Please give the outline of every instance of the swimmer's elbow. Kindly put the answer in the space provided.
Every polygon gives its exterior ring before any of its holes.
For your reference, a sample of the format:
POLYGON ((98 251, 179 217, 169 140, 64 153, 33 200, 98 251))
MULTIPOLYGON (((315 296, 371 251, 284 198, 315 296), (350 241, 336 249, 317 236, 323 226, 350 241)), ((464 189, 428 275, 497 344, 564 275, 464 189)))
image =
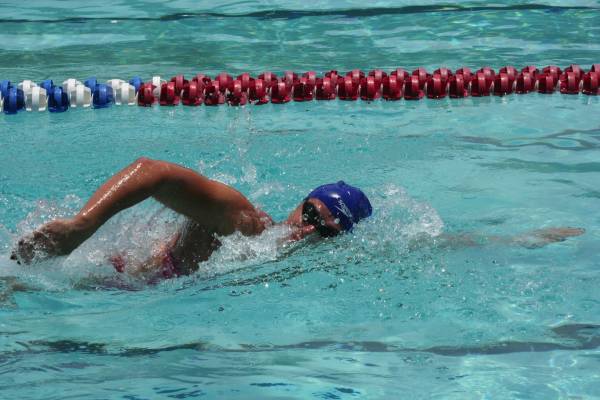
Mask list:
POLYGON ((155 167, 157 163, 157 160, 156 160, 143 156, 138 158, 132 163, 135 165, 144 170, 150 169, 155 167))
POLYGON ((146 179, 153 183, 153 185, 157 187, 161 185, 165 182, 169 176, 169 167, 171 164, 165 161, 157 160, 142 156, 137 159, 133 163, 136 167, 136 169, 139 169, 142 176, 146 179))

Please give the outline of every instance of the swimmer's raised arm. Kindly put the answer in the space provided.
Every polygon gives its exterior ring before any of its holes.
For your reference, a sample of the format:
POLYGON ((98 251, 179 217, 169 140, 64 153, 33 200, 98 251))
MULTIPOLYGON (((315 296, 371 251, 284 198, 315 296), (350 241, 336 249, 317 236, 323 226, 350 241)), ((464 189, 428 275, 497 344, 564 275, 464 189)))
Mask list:
POLYGON ((223 235, 235 231, 239 213, 244 211, 251 212, 255 210, 254 206, 238 191, 222 183, 208 179, 192 170, 173 163, 145 158, 140 158, 109 179, 94 193, 75 218, 89 229, 96 229, 121 210, 128 208, 150 197, 154 198, 169 208, 201 224, 209 230, 223 235))
POLYGON ((96 191, 76 216, 71 219, 51 221, 33 232, 31 237, 20 240, 13 256, 29 263, 37 250, 41 250, 50 255, 61 255, 68 254, 90 237, 108 220, 119 212, 152 197, 171 209, 201 224, 207 231, 221 235, 227 235, 238 229, 245 234, 255 234, 265 228, 256 223, 256 214, 260 213, 241 193, 226 185, 209 179, 189 169, 172 163, 144 158, 140 158, 113 176, 100 187, 96 191))

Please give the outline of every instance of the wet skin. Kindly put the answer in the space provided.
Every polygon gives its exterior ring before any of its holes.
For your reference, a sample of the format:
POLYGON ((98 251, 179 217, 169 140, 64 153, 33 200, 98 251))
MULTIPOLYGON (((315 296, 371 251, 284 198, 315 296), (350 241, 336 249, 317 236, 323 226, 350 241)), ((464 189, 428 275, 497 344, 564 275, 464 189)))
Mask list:
MULTIPOLYGON (((140 158, 113 176, 98 189, 74 218, 53 220, 43 225, 32 233, 20 239, 10 258, 26 264, 48 257, 68 255, 96 232, 106 221, 119 212, 151 197, 188 219, 183 228, 172 237, 160 244, 146 262, 135 266, 132 271, 146 271, 160 268, 166 255, 175 259, 182 273, 190 273, 198 268, 198 263, 207 260, 220 243, 217 238, 229 235, 237 231, 247 236, 258 235, 275 223, 270 216, 250 203, 240 192, 222 183, 211 180, 191 170, 169 162, 140 158)), ((317 198, 306 199, 312 209, 310 217, 303 213, 304 201, 299 204, 282 223, 290 228, 289 241, 298 241, 310 235, 318 235, 333 236, 342 231, 341 227, 325 204, 317 198)), ((583 234, 584 229, 560 227, 541 229, 513 237, 492 237, 487 239, 497 242, 535 248, 583 234)), ((443 246, 471 246, 480 244, 472 234, 442 235, 438 243, 443 246)))
MULTIPOLYGON (((275 223, 270 216, 250 203, 240 192, 224 184, 209 179, 191 170, 169 162, 140 158, 113 176, 98 189, 74 218, 53 220, 43 225, 27 236, 19 240, 11 258, 27 264, 39 259, 52 256, 68 255, 96 232, 99 227, 117 213, 150 197, 188 218, 182 229, 160 246, 140 268, 146 269, 156 267, 167 251, 178 261, 184 271, 196 270, 198 262, 205 261, 220 244, 216 237, 229 235, 237 231, 247 236, 258 235, 275 223)), ((316 232, 315 227, 302 219, 302 202, 282 223, 290 227, 290 241, 299 240, 316 232)), ((339 231, 340 227, 324 204, 319 199, 309 199, 319 214, 321 222, 333 230, 339 231)))

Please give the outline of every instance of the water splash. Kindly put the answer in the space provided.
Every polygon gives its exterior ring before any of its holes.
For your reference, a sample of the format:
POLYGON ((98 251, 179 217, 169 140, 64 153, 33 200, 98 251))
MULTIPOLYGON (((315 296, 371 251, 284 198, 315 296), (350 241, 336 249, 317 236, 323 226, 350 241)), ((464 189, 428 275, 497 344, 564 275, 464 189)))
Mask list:
POLYGON ((380 192, 368 193, 374 208, 373 216, 357 225, 352 236, 352 243, 362 243, 365 253, 373 257, 386 255, 392 257, 405 254, 418 245, 438 236, 443 232, 444 224, 437 211, 428 204, 411 197, 403 187, 388 183, 380 192))
MULTIPOLYGON (((429 205, 413 198, 400 186, 389 184, 376 193, 369 193, 375 210, 372 217, 356 225, 353 231, 340 237, 323 241, 316 238, 298 243, 290 243, 285 240, 290 234, 289 226, 277 225, 254 237, 246 237, 239 233, 220 238, 222 245, 206 262, 200 264, 192 280, 203 280, 237 271, 243 274, 244 269, 255 270, 265 264, 275 263, 284 258, 313 256, 326 258, 328 252, 340 253, 345 260, 352 259, 357 262, 373 262, 382 257, 395 260, 411 251, 411 246, 414 242, 438 236, 443 231, 443 222, 435 209, 429 205)), ((5 254, 1 269, 4 276, 17 276, 46 290, 60 290, 81 285, 81 281, 104 281, 118 276, 120 281, 136 284, 135 278, 124 276, 115 272, 109 261, 113 254, 124 254, 130 263, 142 263, 152 254, 158 244, 162 243, 182 227, 184 219, 155 202, 147 201, 136 207, 121 212, 102 227, 87 241, 67 257, 61 257, 39 262, 31 266, 16 266, 5 254)), ((14 245, 18 237, 29 233, 43 223, 55 218, 64 218, 73 215, 83 202, 77 196, 68 196, 59 204, 42 201, 18 225, 17 233, 13 236, 4 229, 0 230, 4 249, 9 241, 14 245)), ((283 190, 278 184, 256 183, 251 197, 258 198, 273 190, 278 191, 283 190)), ((313 263, 323 262, 316 258, 313 263)))

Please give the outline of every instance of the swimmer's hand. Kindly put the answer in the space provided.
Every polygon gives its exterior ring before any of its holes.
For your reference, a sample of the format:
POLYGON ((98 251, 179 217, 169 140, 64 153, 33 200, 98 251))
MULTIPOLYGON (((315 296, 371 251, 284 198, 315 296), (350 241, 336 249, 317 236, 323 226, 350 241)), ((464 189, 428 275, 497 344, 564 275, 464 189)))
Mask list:
POLYGON ((552 227, 550 228, 545 228, 532 231, 512 238, 513 243, 529 249, 541 248, 551 243, 562 242, 571 237, 579 236, 585 233, 585 229, 581 228, 565 227, 552 227))
POLYGON ((70 254, 75 249, 88 237, 81 225, 76 223, 74 219, 58 219, 45 224, 30 234, 22 238, 18 241, 17 246, 11 253, 11 259, 28 264, 33 261, 50 257, 70 254))
POLYGON ((316 232, 315 226, 310 225, 306 225, 304 226, 293 226, 291 229, 291 234, 287 237, 286 241, 291 242, 300 241, 306 237, 311 235, 316 232))

